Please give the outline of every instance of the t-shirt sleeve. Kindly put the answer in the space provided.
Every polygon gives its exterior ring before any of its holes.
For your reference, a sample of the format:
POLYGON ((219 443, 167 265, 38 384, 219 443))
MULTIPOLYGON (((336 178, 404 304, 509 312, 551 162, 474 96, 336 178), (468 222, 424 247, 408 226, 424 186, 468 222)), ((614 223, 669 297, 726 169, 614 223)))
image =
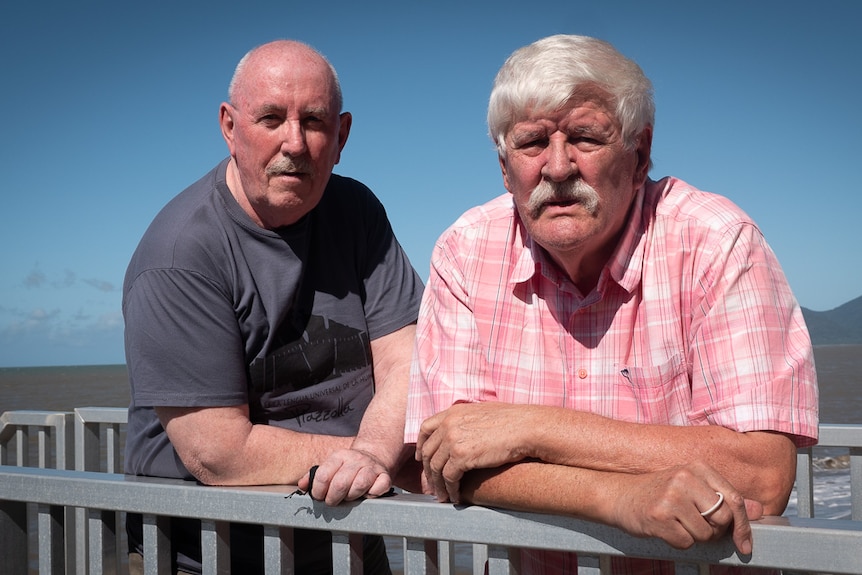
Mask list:
POLYGON ((417 320, 423 288, 423 284, 396 238, 383 206, 369 190, 366 203, 366 256, 364 262, 365 313, 370 338, 375 339, 393 332, 417 320))
POLYGON ((125 298, 124 311, 126 321, 125 340, 127 360, 135 403, 140 406, 212 407, 245 404, 247 395, 242 342, 231 302, 212 282, 197 273, 174 269, 153 269, 145 271, 135 278, 125 298))

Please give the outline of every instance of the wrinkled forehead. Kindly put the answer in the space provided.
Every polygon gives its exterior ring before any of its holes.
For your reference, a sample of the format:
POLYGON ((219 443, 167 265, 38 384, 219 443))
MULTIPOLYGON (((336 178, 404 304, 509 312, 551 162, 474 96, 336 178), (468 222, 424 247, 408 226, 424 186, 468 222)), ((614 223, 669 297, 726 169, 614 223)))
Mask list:
POLYGON ((585 118, 597 114, 602 116, 616 126, 620 126, 615 99, 609 92, 596 84, 580 84, 562 100, 536 97, 532 99, 520 109, 512 110, 507 130, 509 133, 517 124, 525 122, 546 121, 557 122, 564 117, 575 118, 585 118), (580 112, 573 115, 573 111, 580 112))
POLYGON ((318 53, 303 45, 284 43, 276 43, 262 47, 250 54, 238 77, 234 96, 238 99, 258 98, 267 93, 297 93, 302 92, 326 100, 327 108, 334 104, 336 114, 340 109, 340 92, 334 71, 327 61, 318 53))
POLYGON ((238 92, 235 104, 241 109, 263 113, 267 110, 274 112, 295 112, 323 117, 336 117, 339 113, 339 106, 334 91, 324 79, 312 76, 292 75, 287 76, 276 73, 265 77, 259 77, 257 81, 238 92))

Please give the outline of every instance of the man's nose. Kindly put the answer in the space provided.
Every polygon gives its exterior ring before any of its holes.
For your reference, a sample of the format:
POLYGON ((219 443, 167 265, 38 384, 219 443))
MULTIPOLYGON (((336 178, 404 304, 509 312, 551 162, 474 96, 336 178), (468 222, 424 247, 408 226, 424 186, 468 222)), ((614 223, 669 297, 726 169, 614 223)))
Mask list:
POLYGON ((304 129, 299 121, 294 121, 288 120, 282 126, 282 139, 281 150, 283 154, 295 157, 302 154, 307 151, 307 146, 304 129))
POLYGON ((542 172, 543 177, 551 181, 560 182, 564 181, 572 177, 576 173, 577 169, 574 155, 570 145, 564 138, 551 138, 548 146, 545 151, 546 155, 546 161, 543 167, 542 172))

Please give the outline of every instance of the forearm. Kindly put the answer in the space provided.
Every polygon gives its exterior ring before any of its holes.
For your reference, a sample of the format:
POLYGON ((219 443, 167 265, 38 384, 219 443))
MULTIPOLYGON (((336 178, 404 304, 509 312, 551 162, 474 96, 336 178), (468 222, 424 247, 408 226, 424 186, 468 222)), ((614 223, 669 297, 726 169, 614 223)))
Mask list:
POLYGON ((412 455, 403 441, 412 343, 415 335, 415 325, 411 324, 391 334, 372 341, 372 352, 374 359, 375 393, 364 415, 356 438, 351 447, 370 454, 388 469, 393 479, 403 463, 412 455))
POLYGON ((582 412, 552 408, 543 408, 553 410, 554 418, 538 412, 532 414, 532 422, 523 427, 531 432, 529 456, 553 463, 605 471, 641 474, 699 461, 707 463, 730 481, 746 497, 763 503, 768 514, 781 514, 795 479, 796 448, 789 438, 781 434, 766 432, 741 433, 719 426, 676 426, 628 423, 582 412), (546 424, 542 426, 538 417, 544 417, 546 424))
POLYGON ((749 521, 762 517, 763 509, 757 502, 746 501, 738 491, 710 466, 696 463, 643 474, 603 472, 536 462, 523 462, 492 470, 474 471, 465 476, 463 498, 474 503, 534 512, 569 515, 614 526, 638 537, 658 537, 675 547, 684 549, 699 541, 711 540, 724 533, 730 533, 737 548, 743 554, 751 554, 752 542, 749 521), (716 507, 714 502, 717 492, 722 495, 716 507))
POLYGON ((366 452, 374 457, 394 475, 409 454, 403 442, 405 414, 406 410, 407 379, 405 374, 400 377, 396 376, 391 380, 377 386, 377 390, 363 417, 359 430, 351 448, 366 452))
POLYGON ((500 468, 475 470, 465 474, 461 484, 462 502, 532 512, 572 516, 604 523, 612 523, 607 503, 618 489, 615 474, 586 469, 562 466, 530 461, 505 466, 500 468))
POLYGON ((738 488, 744 496, 764 504, 769 514, 781 514, 795 478, 795 448, 791 440, 782 434, 766 432, 739 433, 719 426, 677 426, 632 423, 614 420, 589 413, 553 407, 488 402, 456 405, 427 419, 422 426, 417 448, 438 496, 458 501, 458 483, 463 473, 478 469, 493 469, 509 463, 532 460, 568 467, 632 475, 639 475, 699 462, 709 465, 738 488))
POLYGON ((349 447, 354 438, 301 433, 269 425, 254 425, 249 421, 247 405, 221 408, 155 408, 177 453, 189 472, 206 485, 240 485, 295 484, 310 468, 336 449, 349 447))
POLYGON ((229 456, 207 461, 199 460, 200 466, 196 477, 203 483, 211 485, 246 485, 295 484, 312 466, 320 463, 331 453, 338 449, 349 447, 354 438, 300 433, 269 425, 253 425, 243 445, 229 456))

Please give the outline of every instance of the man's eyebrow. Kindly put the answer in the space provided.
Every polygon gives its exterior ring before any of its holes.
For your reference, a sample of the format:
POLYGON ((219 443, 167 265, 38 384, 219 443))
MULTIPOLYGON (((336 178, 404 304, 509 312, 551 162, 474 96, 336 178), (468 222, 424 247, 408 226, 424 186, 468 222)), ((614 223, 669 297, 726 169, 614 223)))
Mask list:
POLYGON ((329 115, 329 108, 322 106, 313 106, 304 109, 303 112, 306 115, 312 115, 316 116, 325 117, 329 115))
MULTIPOLYGON (((284 106, 272 103, 266 103, 250 110, 253 115, 257 117, 262 117, 271 114, 282 114, 286 112, 284 106)), ((327 117, 329 113, 329 108, 322 106, 310 106, 300 110, 302 116, 306 116, 327 117)))
POLYGON ((516 126, 511 129, 510 133, 512 137, 520 138, 527 137, 540 136, 546 134, 547 130, 544 126, 537 124, 533 125, 526 125, 516 126))
POLYGON ((259 106, 252 109, 252 113, 256 116, 263 116, 268 114, 280 112, 284 109, 282 107, 275 104, 263 104, 259 106))
POLYGON ((568 133, 575 136, 590 136, 595 137, 606 136, 610 131, 607 127, 595 122, 588 122, 586 123, 576 123, 568 128, 568 133))
POLYGON ((591 135, 600 132, 597 126, 593 124, 581 124, 570 127, 570 133, 578 135, 591 135))

